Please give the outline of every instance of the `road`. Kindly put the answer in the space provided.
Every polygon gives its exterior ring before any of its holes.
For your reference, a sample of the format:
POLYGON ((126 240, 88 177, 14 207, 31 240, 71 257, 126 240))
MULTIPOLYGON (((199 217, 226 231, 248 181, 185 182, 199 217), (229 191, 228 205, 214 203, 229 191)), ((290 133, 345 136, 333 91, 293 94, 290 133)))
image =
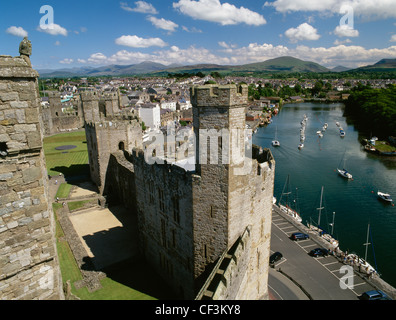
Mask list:
POLYGON ((357 300, 359 295, 366 291, 375 289, 372 285, 365 281, 362 277, 355 274, 350 270, 342 270, 347 267, 334 256, 320 257, 316 258, 312 257, 308 254, 314 248, 321 247, 320 242, 315 235, 310 234, 310 239, 297 241, 293 241, 289 238, 292 233, 301 231, 280 213, 278 209, 274 206, 272 223, 271 244, 271 253, 278 251, 283 254, 283 258, 275 264, 274 268, 269 275, 269 286, 270 297, 275 300, 300 300, 304 299, 321 300, 357 300))

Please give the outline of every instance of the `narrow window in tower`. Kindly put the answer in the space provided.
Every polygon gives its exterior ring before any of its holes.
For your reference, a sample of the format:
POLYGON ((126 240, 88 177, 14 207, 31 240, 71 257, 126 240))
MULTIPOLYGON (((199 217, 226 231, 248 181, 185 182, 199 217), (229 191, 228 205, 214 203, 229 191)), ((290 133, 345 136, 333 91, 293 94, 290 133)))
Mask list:
POLYGON ((210 160, 210 138, 208 135, 207 140, 207 162, 205 163, 209 164, 211 163, 210 160))
POLYGON ((214 213, 213 206, 210 206, 210 217, 213 218, 214 217, 214 213))
POLYGON ((160 210, 163 214, 165 210, 164 209, 164 193, 162 189, 158 189, 159 195, 159 204, 160 210))
POLYGON ((154 184, 152 180, 150 180, 148 184, 149 188, 149 203, 152 204, 154 203, 154 184))
POLYGON ((176 197, 173 197, 173 201, 174 217, 174 221, 179 224, 180 222, 180 216, 179 205, 179 201, 178 196, 174 196, 176 197))
POLYGON ((172 244, 173 248, 176 248, 176 230, 173 229, 172 232, 172 244))
POLYGON ((207 246, 205 243, 204 248, 204 256, 206 260, 208 257, 207 246))
POLYGON ((218 138, 218 164, 221 164, 222 162, 222 138, 220 135, 218 138))
POLYGON ((161 219, 161 237, 162 245, 165 249, 166 247, 166 227, 165 220, 163 219, 161 219))

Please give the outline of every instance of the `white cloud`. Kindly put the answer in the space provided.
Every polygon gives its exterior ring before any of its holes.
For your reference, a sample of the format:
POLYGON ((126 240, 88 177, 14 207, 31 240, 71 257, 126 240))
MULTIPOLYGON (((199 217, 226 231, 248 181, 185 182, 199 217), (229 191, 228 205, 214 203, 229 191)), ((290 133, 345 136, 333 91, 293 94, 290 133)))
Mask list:
POLYGON ((300 24, 297 28, 291 28, 286 31, 285 34, 290 40, 293 43, 304 40, 318 40, 321 36, 317 33, 317 29, 316 29, 307 23, 302 23, 304 24, 300 24))
POLYGON ((323 47, 311 47, 300 45, 295 48, 290 48, 281 45, 275 46, 271 44, 263 43, 264 44, 252 43, 247 46, 235 49, 229 48, 225 50, 230 60, 234 64, 244 64, 254 62, 259 62, 283 56, 292 56, 299 59, 312 61, 325 66, 330 66, 343 65, 347 67, 355 67, 362 65, 372 64, 384 58, 396 58, 396 46, 392 46, 387 48, 377 49, 366 49, 360 46, 353 46, 339 45, 327 48, 323 47))
POLYGON ((391 36, 390 42, 396 42, 396 34, 395 34, 391 36))
POLYGON ((145 48, 153 46, 154 46, 164 47, 168 45, 161 39, 159 38, 146 38, 148 39, 141 38, 135 35, 131 36, 132 35, 123 35, 115 40, 115 44, 136 48, 145 48))
POLYGON ((243 7, 238 8, 232 4, 226 3, 221 4, 219 0, 200 0, 196 1, 188 0, 179 0, 179 2, 173 3, 173 7, 182 13, 195 19, 204 20, 218 23, 222 25, 233 25, 243 23, 257 26, 265 24, 266 21, 262 15, 243 7))
POLYGON ((340 10, 343 5, 347 5, 351 7, 354 15, 373 19, 392 18, 396 18, 395 1, 393 0, 383 0, 379 1, 367 0, 323 0, 319 1, 315 0, 276 0, 272 2, 265 2, 265 6, 273 6, 277 11, 281 13, 302 11, 311 12, 327 12, 341 14, 340 10))
POLYGON ((60 35, 67 36, 68 34, 67 30, 59 25, 57 24, 52 23, 47 25, 48 24, 38 26, 37 29, 38 31, 46 33, 52 35, 60 35))
POLYGON ((185 26, 182 26, 182 30, 190 33, 202 33, 202 30, 198 29, 194 27, 189 28, 185 26))
POLYGON ((90 56, 87 61, 92 64, 106 64, 108 59, 104 54, 100 53, 95 53, 90 56))
MULTIPOLYGON (((172 46, 165 50, 163 49, 150 53, 122 50, 108 57, 101 53, 92 54, 88 59, 83 59, 90 64, 103 65, 118 64, 125 65, 138 63, 149 60, 167 65, 173 63, 188 65, 189 64, 210 63, 227 65, 238 64, 238 65, 263 61, 283 56, 291 56, 302 60, 315 62, 325 66, 333 66, 341 65, 352 68, 375 63, 384 58, 396 58, 396 46, 378 49, 367 49, 361 46, 345 45, 339 45, 328 47, 310 47, 302 45, 292 48, 280 45, 275 46, 267 43, 252 43, 244 47, 236 47, 225 42, 218 43, 222 49, 216 54, 205 48, 200 48, 192 46, 183 49, 176 46, 172 46)), ((83 63, 81 59, 76 61, 83 63)))
POLYGON ((60 61, 59 62, 59 63, 64 64, 70 64, 74 62, 74 60, 72 59, 66 58, 60 61))
POLYGON ((166 20, 162 18, 160 19, 157 18, 152 16, 147 17, 147 19, 156 27, 170 32, 174 32, 178 26, 177 24, 169 20, 166 20))
POLYGON ((334 45, 338 46, 339 45, 347 43, 351 43, 352 41, 350 39, 346 39, 342 41, 341 41, 337 39, 334 41, 334 45))
POLYGON ((358 37, 359 35, 359 31, 352 28, 351 28, 347 25, 340 25, 336 27, 334 31, 334 34, 340 37, 358 37))
POLYGON ((20 37, 26 37, 28 36, 28 32, 26 31, 21 27, 11 26, 5 31, 9 34, 20 37))
POLYGON ((83 64, 87 62, 87 60, 83 59, 77 59, 78 64, 79 63, 82 63, 83 64))
POLYGON ((125 2, 121 2, 120 5, 123 10, 131 12, 135 12, 151 14, 156 14, 158 13, 156 9, 150 4, 144 1, 139 1, 135 2, 136 7, 134 8, 129 7, 127 3, 125 2))

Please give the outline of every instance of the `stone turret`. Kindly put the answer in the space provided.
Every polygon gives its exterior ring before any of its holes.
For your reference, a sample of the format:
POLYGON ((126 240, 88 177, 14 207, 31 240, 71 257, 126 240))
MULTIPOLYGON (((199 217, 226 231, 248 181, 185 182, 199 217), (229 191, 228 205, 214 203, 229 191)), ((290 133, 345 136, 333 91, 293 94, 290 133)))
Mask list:
POLYGON ((226 298, 253 299, 264 298, 267 294, 267 276, 271 219, 274 176, 274 163, 270 151, 266 151, 265 162, 253 158, 251 145, 245 143, 248 136, 245 132, 245 111, 248 99, 247 85, 238 86, 234 85, 221 86, 211 85, 212 86, 192 87, 191 92, 191 99, 193 106, 193 114, 194 132, 196 136, 196 174, 199 178, 193 185, 194 244, 195 256, 194 271, 196 277, 207 272, 207 268, 221 257, 223 253, 229 250, 248 229, 250 243, 244 247, 243 260, 238 261, 238 273, 234 273, 223 294, 226 298), (243 281, 240 274, 245 274, 243 281))
POLYGON ((0 300, 7 299, 25 300, 38 299, 63 299, 62 284, 56 250, 55 239, 55 227, 54 216, 48 194, 48 179, 42 143, 43 129, 40 114, 40 105, 38 83, 38 73, 32 69, 28 60, 31 49, 22 46, 23 57, 0 56, 0 300))
POLYGON ((99 106, 99 101, 100 97, 97 91, 84 91, 82 92, 81 93, 81 98, 82 106, 84 117, 84 121, 90 123, 88 122, 93 122, 100 121, 99 106))

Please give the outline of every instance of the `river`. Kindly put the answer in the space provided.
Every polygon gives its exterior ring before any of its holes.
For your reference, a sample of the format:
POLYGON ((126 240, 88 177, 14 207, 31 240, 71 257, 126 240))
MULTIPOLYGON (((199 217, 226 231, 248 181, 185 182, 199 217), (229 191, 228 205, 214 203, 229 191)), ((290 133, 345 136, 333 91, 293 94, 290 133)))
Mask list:
POLYGON ((334 237, 338 239, 342 250, 355 253, 364 258, 368 224, 370 224, 371 234, 366 258, 379 272, 383 280, 396 287, 396 207, 378 199, 376 191, 390 193, 396 203, 396 157, 379 157, 365 152, 359 141, 359 132, 343 115, 344 107, 342 103, 325 104, 319 103, 298 103, 284 105, 278 115, 274 117, 272 123, 259 129, 253 137, 254 144, 271 149, 276 162, 274 195, 279 201, 288 175, 290 179, 290 184, 304 224, 312 220, 317 223, 321 189, 324 186, 323 207, 321 215, 321 226, 331 231, 330 223, 335 220, 334 237), (301 121, 304 115, 308 116, 305 132, 306 138, 303 149, 299 150, 301 121), (338 175, 336 168, 344 166, 353 176, 353 180, 348 180, 338 175), (317 135, 317 131, 322 129, 324 123, 328 123, 328 127, 321 138, 317 135), (271 142, 276 135, 280 143, 280 147, 272 147, 271 142), (341 138, 336 122, 346 131, 345 137, 341 138))

